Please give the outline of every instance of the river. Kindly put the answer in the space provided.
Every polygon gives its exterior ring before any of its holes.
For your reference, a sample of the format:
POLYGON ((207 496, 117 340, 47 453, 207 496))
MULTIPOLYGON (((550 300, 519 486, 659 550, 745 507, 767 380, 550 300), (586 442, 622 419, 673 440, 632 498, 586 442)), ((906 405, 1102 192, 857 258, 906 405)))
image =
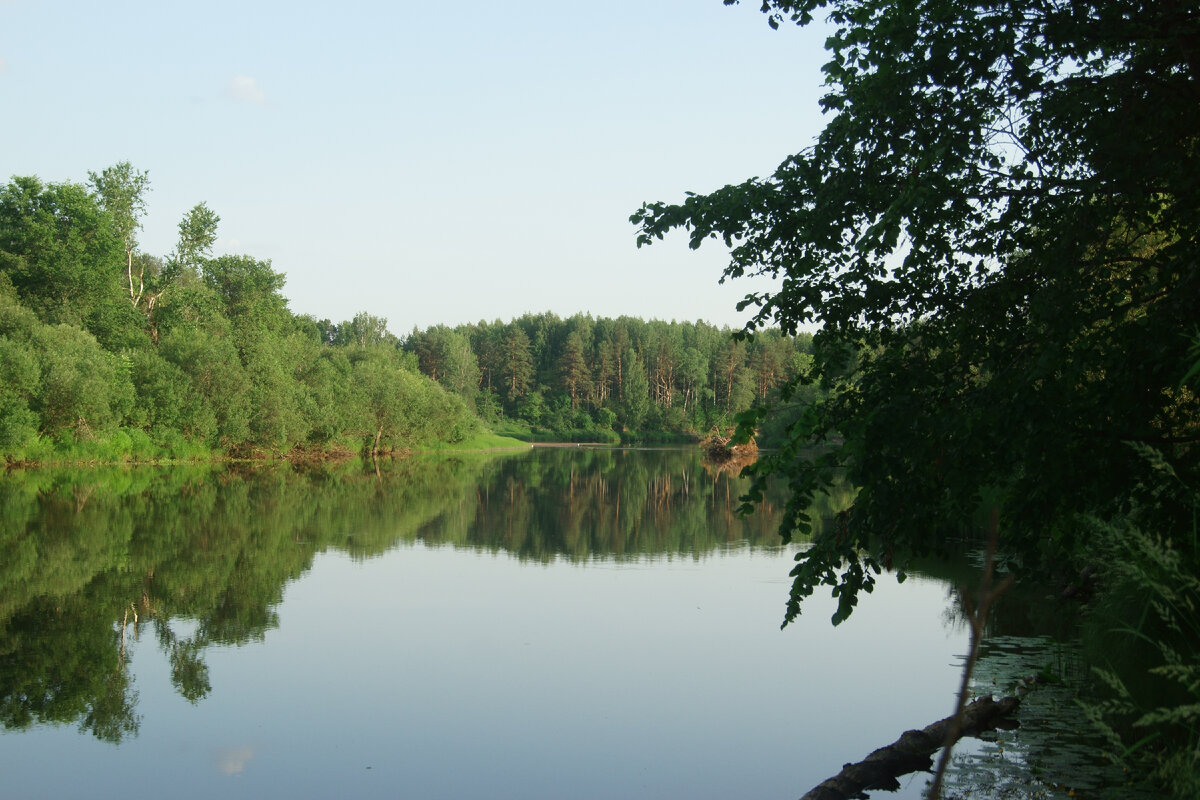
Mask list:
MULTIPOLYGON (((705 467, 693 450, 632 451, 568 448, 495 455, 419 457, 373 467, 359 463, 304 468, 229 466, 14 471, 0 482, 0 769, 6 798, 263 798, 793 798, 870 751, 951 712, 968 637, 951 598, 952 585, 974 574, 970 561, 915 572, 901 585, 885 575, 847 623, 832 628, 833 599, 814 596, 797 622, 781 631, 790 561, 802 545, 778 545, 776 497, 746 520, 734 513, 743 480, 705 467)), ((1009 681, 1064 649, 1022 623, 1030 614, 1010 606, 979 679, 980 691, 1009 681)), ((970 745, 958 760, 959 787, 985 780, 1030 787, 1028 764, 1044 741, 1031 734, 970 745)), ((918 798, 926 778, 918 774, 884 797, 918 798)), ((1035 780, 1036 797, 1067 796, 1067 783, 1035 780)), ((813 512, 819 523, 851 498, 844 492, 813 512)))

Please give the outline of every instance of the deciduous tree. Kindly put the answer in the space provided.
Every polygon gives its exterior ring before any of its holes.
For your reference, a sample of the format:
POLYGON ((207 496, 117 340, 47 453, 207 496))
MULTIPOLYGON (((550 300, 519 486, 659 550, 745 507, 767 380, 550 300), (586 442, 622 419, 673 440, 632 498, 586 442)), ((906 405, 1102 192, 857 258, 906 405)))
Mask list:
POLYGON ((168 260, 168 268, 170 272, 187 271, 198 275, 204 260, 210 257, 217 237, 217 228, 221 218, 203 202, 198 204, 188 211, 178 225, 179 237, 175 250, 168 260))
POLYGON ((101 173, 89 172, 90 185, 99 196, 103 207, 110 215, 117 235, 124 245, 126 279, 129 298, 132 305, 137 307, 145 291, 144 273, 139 271, 136 280, 134 274, 134 256, 137 246, 137 231, 141 229, 141 219, 146 210, 145 197, 150 187, 147 172, 135 170, 128 161, 118 163, 105 169, 101 173))
POLYGON ((106 316, 113 300, 119 297, 120 274, 123 270, 122 246, 110 216, 100 206, 96 197, 81 185, 72 183, 44 184, 36 177, 17 177, 0 189, 0 271, 8 277, 22 304, 33 310, 44 322, 83 325, 106 316))
MULTIPOLYGON (((684 227, 694 248, 712 237, 733 248, 725 276, 764 275, 778 280, 773 289, 747 294, 748 333, 773 322, 789 333, 817 324, 814 375, 829 379, 842 373, 848 352, 857 353, 856 378, 804 419, 801 435, 765 463, 765 469, 783 472, 796 493, 784 519, 784 536, 808 530, 807 503, 843 467, 862 488, 846 524, 800 555, 786 618, 821 584, 832 585, 842 601, 834 621, 844 619, 878 570, 965 527, 985 495, 1003 507, 1005 548, 1028 554, 1067 556, 1083 543, 1071 534, 1070 517, 1079 512, 1110 514, 1133 503, 1149 469, 1127 442, 1151 443, 1193 478, 1200 458, 1200 409, 1196 395, 1178 385, 1188 366, 1189 335, 1200 312, 1200 13, 1176 0, 913 0, 763 0, 772 27, 828 14, 826 127, 814 145, 785 159, 772 175, 669 203, 648 203, 633 216, 643 245, 684 227), (842 444, 820 458, 803 458, 801 446, 841 440, 842 444)), ((1161 521, 1170 529, 1191 513, 1178 507, 1161 521)))

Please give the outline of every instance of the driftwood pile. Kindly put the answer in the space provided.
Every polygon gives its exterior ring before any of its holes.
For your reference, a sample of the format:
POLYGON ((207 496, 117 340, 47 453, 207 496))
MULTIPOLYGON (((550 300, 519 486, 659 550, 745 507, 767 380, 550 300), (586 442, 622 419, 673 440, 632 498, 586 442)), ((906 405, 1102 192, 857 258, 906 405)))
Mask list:
POLYGON ((759 450, 753 437, 746 443, 731 445, 733 430, 723 433, 715 428, 701 441, 700 446, 707 460, 718 466, 734 460, 745 462, 753 461, 757 456, 759 450))

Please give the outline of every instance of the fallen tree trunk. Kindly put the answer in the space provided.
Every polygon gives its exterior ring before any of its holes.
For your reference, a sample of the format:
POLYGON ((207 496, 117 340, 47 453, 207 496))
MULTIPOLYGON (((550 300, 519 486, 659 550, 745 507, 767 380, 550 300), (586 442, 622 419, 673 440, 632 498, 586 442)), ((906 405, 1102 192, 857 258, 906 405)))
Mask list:
MULTIPOLYGON (((907 731, 894 743, 874 751, 858 763, 845 765, 839 774, 823 782, 803 796, 800 800, 847 800, 864 797, 865 790, 881 790, 894 791, 900 788, 897 777, 916 771, 930 771, 932 766, 932 754, 947 743, 948 734, 955 719, 953 715, 921 729, 907 731)), ((1015 712, 1021 701, 1016 697, 1006 697, 997 701, 986 695, 964 707, 962 723, 957 737, 972 736, 999 727, 1016 727, 1007 718, 1015 712)))

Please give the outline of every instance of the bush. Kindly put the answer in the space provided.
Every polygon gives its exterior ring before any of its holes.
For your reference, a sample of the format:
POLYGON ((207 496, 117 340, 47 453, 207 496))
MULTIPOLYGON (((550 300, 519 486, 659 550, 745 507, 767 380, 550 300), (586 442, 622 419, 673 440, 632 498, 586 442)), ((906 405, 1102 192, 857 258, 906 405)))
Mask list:
POLYGON ((1200 582, 1200 564, 1169 540, 1149 535, 1126 519, 1111 523, 1092 521, 1093 534, 1103 556, 1102 583, 1105 590, 1085 630, 1085 639, 1098 676, 1110 693, 1107 699, 1084 708, 1111 745, 1110 756, 1151 775, 1174 796, 1185 799, 1200 796, 1200 582))

